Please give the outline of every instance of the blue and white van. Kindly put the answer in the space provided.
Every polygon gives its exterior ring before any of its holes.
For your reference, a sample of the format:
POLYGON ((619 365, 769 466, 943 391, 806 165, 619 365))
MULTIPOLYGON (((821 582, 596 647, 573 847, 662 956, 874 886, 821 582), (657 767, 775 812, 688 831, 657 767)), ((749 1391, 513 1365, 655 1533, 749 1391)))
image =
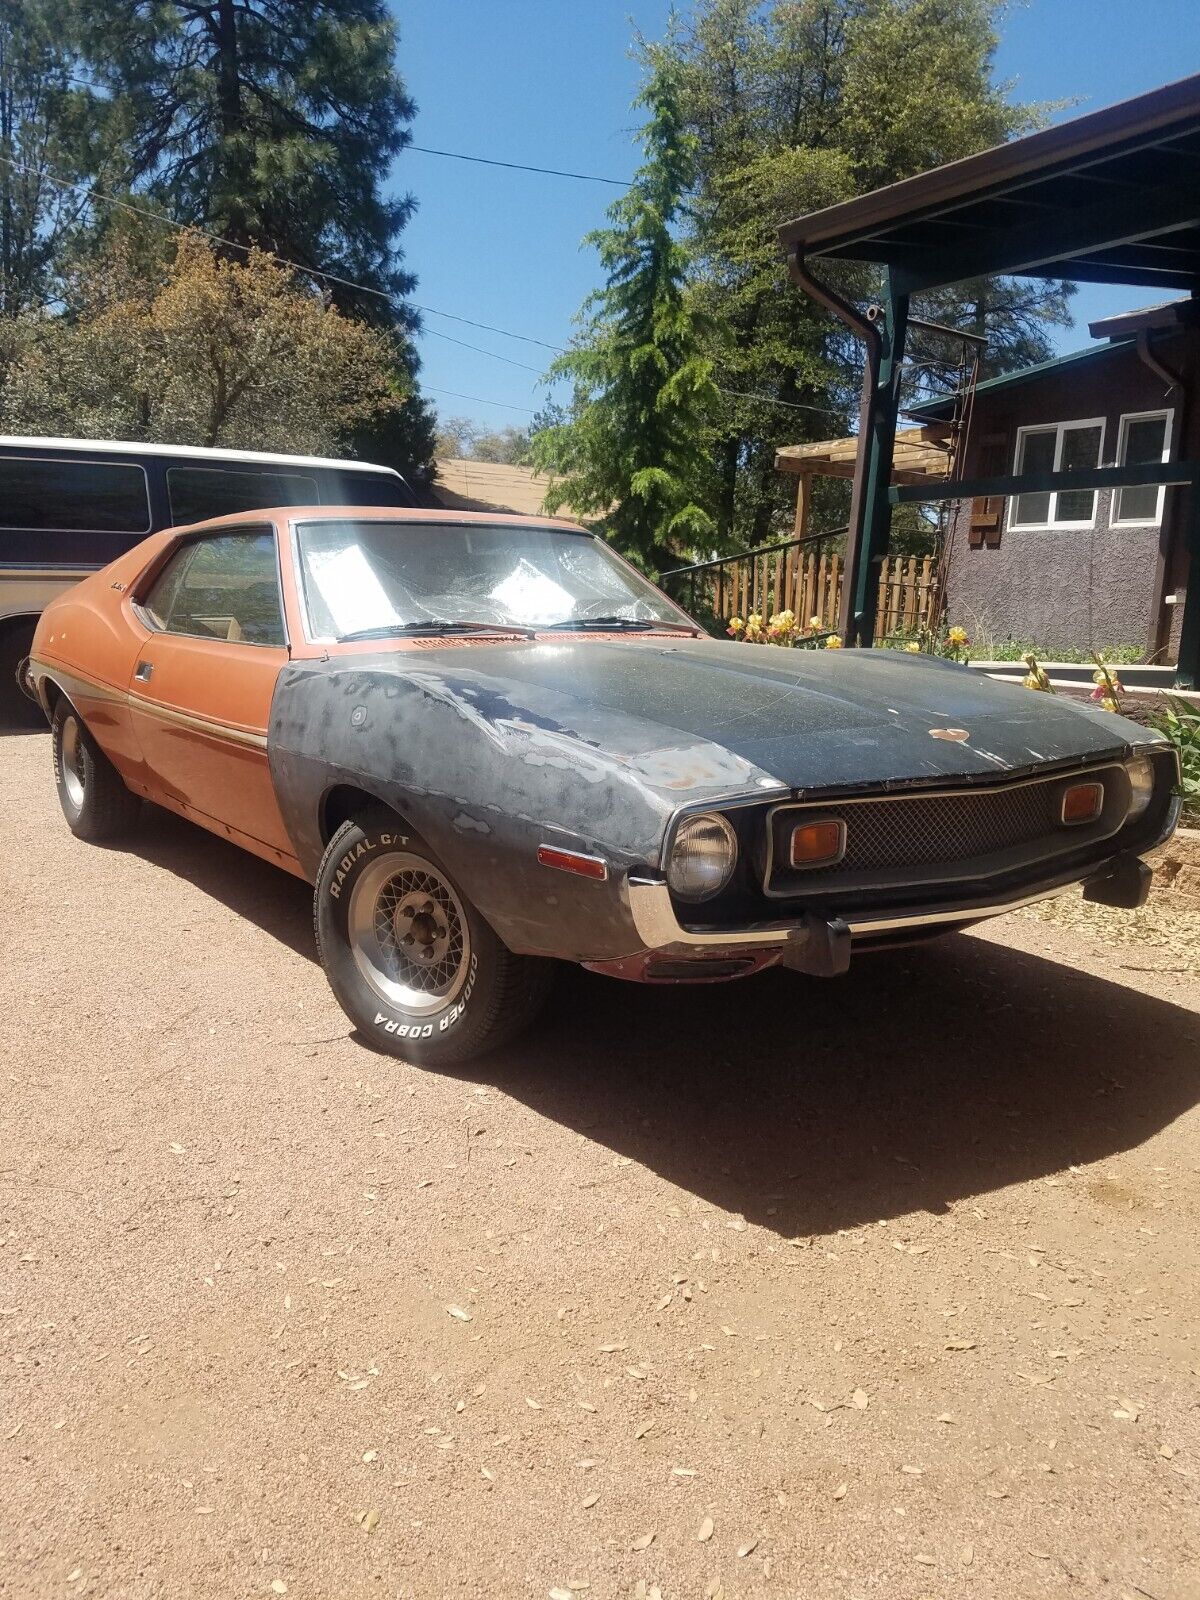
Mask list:
POLYGON ((403 478, 390 468, 353 460, 129 442, 0 435, 0 705, 9 700, 17 664, 28 652, 39 613, 54 596, 157 530, 225 514, 290 504, 413 506, 419 501, 403 478))

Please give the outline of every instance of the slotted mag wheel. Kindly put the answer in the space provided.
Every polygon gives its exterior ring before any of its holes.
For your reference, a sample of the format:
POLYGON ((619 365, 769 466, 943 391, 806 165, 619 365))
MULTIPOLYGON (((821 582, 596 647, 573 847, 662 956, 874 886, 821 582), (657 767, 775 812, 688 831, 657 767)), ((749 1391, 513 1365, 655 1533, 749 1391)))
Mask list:
POLYGON ((465 982, 470 960, 470 934, 464 910, 452 887, 431 863, 416 855, 393 851, 374 862, 355 883, 349 906, 348 933, 354 960, 361 974, 385 1003, 411 1013, 429 1013, 440 1009, 457 997, 465 982))

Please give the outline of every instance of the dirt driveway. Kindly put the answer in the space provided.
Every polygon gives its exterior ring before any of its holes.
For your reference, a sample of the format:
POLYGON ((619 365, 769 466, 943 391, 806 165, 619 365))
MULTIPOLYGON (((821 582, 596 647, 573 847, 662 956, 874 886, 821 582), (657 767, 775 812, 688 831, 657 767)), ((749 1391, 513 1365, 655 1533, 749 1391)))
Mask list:
POLYGON ((57 816, 45 734, 0 739, 0 1595, 509 1596, 1047 1597, 1175 1600, 1200 1594, 1200 984, 1193 960, 1106 952, 1089 931, 1020 917, 924 949, 873 958, 828 986, 782 974, 737 986, 654 992, 565 970, 551 1012, 533 1036, 478 1068, 446 1076, 382 1059, 351 1038, 314 961, 306 887, 161 813, 126 850, 78 845, 57 816))

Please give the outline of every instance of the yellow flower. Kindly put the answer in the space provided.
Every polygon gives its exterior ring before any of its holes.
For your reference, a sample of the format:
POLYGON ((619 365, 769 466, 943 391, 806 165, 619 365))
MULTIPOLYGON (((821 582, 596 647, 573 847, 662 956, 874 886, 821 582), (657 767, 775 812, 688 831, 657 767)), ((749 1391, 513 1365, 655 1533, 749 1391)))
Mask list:
POLYGON ((814 615, 809 620, 809 628, 815 631, 820 631, 823 626, 822 617, 814 615))
POLYGON ((905 644, 904 649, 907 653, 920 653, 921 649, 920 643, 916 641, 911 641, 905 644))
POLYGON ((1119 714, 1120 708, 1117 702, 1112 696, 1106 695, 1100 702, 1103 709, 1115 713, 1119 714))
POLYGON ((969 643, 969 639, 965 629, 957 625, 949 628, 947 636, 949 642, 952 646, 959 647, 964 646, 969 643))
POLYGON ((736 637, 744 631, 745 627, 745 623, 743 619, 736 617, 731 618, 728 624, 728 630, 729 634, 736 637))
POLYGON ((1100 685, 1106 682, 1106 674, 1102 669, 1098 668, 1093 673, 1091 679, 1094 684, 1100 685))
POLYGON ((1044 689, 1044 685, 1039 675, 1031 672, 1022 681, 1024 687, 1034 690, 1040 690, 1044 689))
POLYGON ((840 636, 836 634, 831 634, 825 641, 824 647, 827 649, 838 649, 842 648, 843 642, 840 636))

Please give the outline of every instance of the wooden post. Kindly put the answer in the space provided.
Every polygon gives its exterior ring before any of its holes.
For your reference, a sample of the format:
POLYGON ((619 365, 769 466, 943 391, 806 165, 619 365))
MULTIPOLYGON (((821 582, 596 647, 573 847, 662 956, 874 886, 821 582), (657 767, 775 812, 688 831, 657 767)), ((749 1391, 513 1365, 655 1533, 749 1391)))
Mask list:
POLYGON ((794 535, 797 539, 807 536, 810 514, 812 477, 811 473, 801 473, 797 479, 797 488, 794 524, 794 535))

